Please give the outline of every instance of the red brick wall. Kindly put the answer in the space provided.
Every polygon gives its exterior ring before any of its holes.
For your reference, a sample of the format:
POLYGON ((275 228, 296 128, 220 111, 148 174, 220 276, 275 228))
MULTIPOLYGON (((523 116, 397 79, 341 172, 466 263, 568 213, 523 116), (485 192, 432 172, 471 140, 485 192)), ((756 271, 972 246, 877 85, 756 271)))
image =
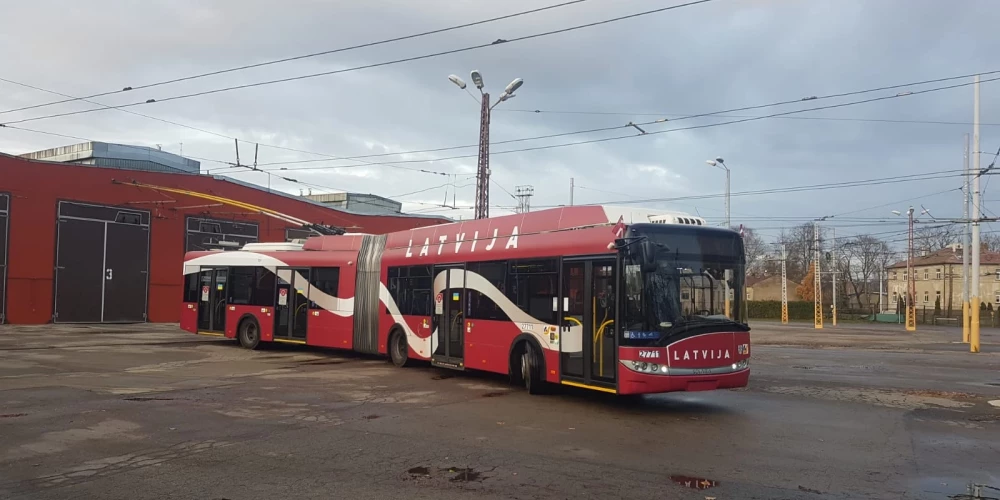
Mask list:
POLYGON ((204 176, 141 172, 36 162, 0 155, 0 192, 10 193, 7 294, 7 319, 8 323, 33 324, 51 322, 53 304, 57 200, 79 201, 105 205, 128 206, 151 211, 148 319, 152 322, 175 322, 179 320, 186 216, 195 215, 229 220, 254 221, 259 223, 259 241, 284 241, 287 223, 231 206, 184 208, 214 203, 204 199, 170 193, 164 193, 116 183, 136 181, 160 186, 184 189, 233 199, 265 207, 311 222, 347 227, 350 232, 385 233, 441 223, 446 220, 400 216, 367 216, 350 214, 204 176))

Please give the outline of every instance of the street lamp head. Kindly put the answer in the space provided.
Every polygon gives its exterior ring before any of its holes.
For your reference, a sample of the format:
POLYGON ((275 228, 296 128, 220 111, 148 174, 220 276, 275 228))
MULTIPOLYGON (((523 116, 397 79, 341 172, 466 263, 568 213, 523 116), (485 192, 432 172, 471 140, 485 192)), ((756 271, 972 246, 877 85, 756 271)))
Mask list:
POLYGON ((476 87, 481 90, 484 86, 484 84, 481 73, 477 70, 473 70, 470 74, 473 82, 476 87))
POLYGON ((718 156, 715 160, 716 162, 720 164, 724 164, 724 162, 723 158, 719 157, 718 156))
POLYGON ((718 164, 716 160, 706 160, 706 162, 708 165, 715 166, 718 164))
POLYGON ((518 89, 523 85, 523 81, 521 78, 517 78, 509 83, 504 92, 509 95, 511 95, 518 89))
POLYGON ((901 215, 901 212, 897 210, 893 210, 890 212, 897 216, 901 215))
POLYGON ((465 89, 466 88, 466 84, 461 78, 456 75, 453 74, 448 76, 448 79, 456 85, 461 89, 465 89))

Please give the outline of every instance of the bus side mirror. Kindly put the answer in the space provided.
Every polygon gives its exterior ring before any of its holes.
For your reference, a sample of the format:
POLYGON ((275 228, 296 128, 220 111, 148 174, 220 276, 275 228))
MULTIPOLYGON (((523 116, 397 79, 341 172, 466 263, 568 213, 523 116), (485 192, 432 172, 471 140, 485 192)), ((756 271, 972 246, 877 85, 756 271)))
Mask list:
POLYGON ((655 258, 655 249, 652 243, 647 239, 645 239, 640 242, 640 261, 642 266, 641 269, 644 272, 654 272, 657 268, 657 264, 655 258))

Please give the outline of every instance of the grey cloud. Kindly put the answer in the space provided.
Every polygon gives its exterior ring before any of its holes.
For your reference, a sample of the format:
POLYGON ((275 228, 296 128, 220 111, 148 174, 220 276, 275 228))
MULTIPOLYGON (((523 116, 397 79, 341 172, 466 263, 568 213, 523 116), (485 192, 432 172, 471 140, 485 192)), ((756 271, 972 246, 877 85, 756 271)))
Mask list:
MULTIPOLYGON (((444 78, 481 69, 494 96, 515 76, 527 81, 517 98, 496 109, 491 134, 493 141, 652 120, 648 117, 517 113, 502 108, 687 114, 991 69, 1000 42, 985 30, 1000 18, 985 0, 965 2, 962 9, 931 0, 837 1, 721 1, 575 32, 433 59, 134 108, 138 111, 247 139, 343 156, 477 143, 478 106, 444 78)), ((45 0, 13 4, 0 24, 0 58, 6 62, 3 76, 69 93, 84 94, 455 24, 541 5, 534 1, 488 2, 421 1, 311 2, 114 2, 79 3, 45 0), (46 19, 45 29, 28 20, 46 19)), ((722 192, 723 173, 704 165, 704 159, 722 155, 733 168, 733 191, 899 175, 961 167, 962 126, 775 119, 570 147, 493 156, 494 182, 511 191, 518 183, 535 185, 535 206, 567 203, 569 177, 576 177, 578 203, 634 198, 658 198, 722 192), (665 168, 664 175, 640 169, 651 166, 665 168)), ((663 2, 588 2, 554 11, 425 38, 108 97, 101 102, 118 104, 297 74, 338 69, 518 36, 667 5, 663 2)), ((104 140, 163 145, 192 155, 234 161, 231 141, 112 111, 27 123, 32 128, 104 140)), ((747 215, 747 225, 777 227, 787 222, 761 222, 748 216, 819 216, 869 206, 945 188, 942 180, 916 183, 733 199, 734 222, 747 215)), ((275 174, 330 187, 385 194, 404 193, 449 182, 442 176, 382 166, 326 170, 295 170, 303 164, 275 174)), ((968 88, 803 115, 814 116, 971 121, 972 90, 968 88)), ((17 152, 67 143, 68 139, 2 131, 0 149, 17 152)), ((0 84, 0 109, 49 100, 51 96, 0 84)), ((722 198, 653 204, 721 219, 722 198)), ((626 130, 494 146, 493 151, 607 137, 635 132, 626 130)), ((999 84, 983 84, 983 121, 1000 122, 999 84)), ((475 169, 475 158, 402 166, 465 174, 475 169)), ((955 194, 923 200, 940 216, 958 215, 959 200, 955 194)), ((261 162, 308 159, 314 156, 261 147, 261 162)), ((647 126, 652 131, 724 120, 705 118, 647 126)), ((403 198, 423 203, 441 203, 443 188, 403 198)), ((91 107, 75 103, 13 115, 20 117, 91 107)), ((983 149, 1000 146, 996 127, 983 127, 983 149)), ((495 186, 490 195, 496 205, 511 206, 515 200, 495 186)), ((476 153, 476 148, 414 156, 418 159, 476 153)), ((472 205, 473 187, 464 187, 456 204, 472 205)), ((265 183, 266 175, 238 172, 237 178, 265 183)), ((301 186, 273 179, 275 187, 296 193, 301 186)), ((881 218, 887 208, 856 215, 881 218)), ((471 210, 441 210, 448 215, 471 215, 471 210)), ((773 113, 771 108, 740 113, 746 115, 773 113)), ((424 210, 432 206, 412 203, 408 208, 424 210)), ((253 147, 240 149, 245 162, 253 147)))

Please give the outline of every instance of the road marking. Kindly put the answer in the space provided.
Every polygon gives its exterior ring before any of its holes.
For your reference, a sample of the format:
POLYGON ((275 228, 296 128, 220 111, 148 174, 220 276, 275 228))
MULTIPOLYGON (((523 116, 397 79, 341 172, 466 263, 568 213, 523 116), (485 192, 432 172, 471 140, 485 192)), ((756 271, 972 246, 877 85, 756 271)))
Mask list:
POLYGON ((991 400, 993 401, 989 401, 989 404, 995 407, 1000 407, 1000 400, 991 400))

